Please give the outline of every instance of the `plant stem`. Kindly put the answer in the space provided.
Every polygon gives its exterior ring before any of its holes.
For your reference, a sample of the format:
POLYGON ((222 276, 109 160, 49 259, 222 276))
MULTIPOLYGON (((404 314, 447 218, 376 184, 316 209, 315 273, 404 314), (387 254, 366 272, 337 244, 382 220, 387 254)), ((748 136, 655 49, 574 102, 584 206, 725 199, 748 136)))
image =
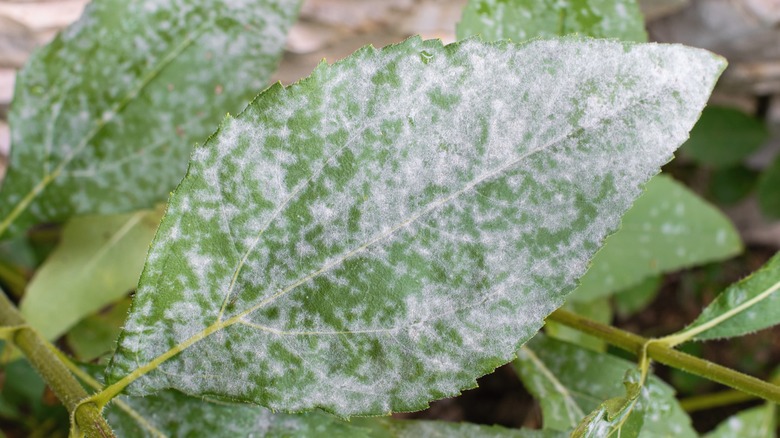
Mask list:
POLYGON ((39 373, 67 409, 70 414, 74 416, 81 431, 89 437, 114 437, 110 427, 102 416, 97 406, 93 404, 84 406, 80 410, 75 410, 81 401, 89 396, 84 389, 52 351, 52 346, 35 331, 29 327, 13 304, 7 297, 4 292, 0 291, 0 326, 21 326, 13 335, 8 337, 9 341, 25 354, 31 364, 39 373))
POLYGON ((727 390, 715 393, 693 396, 680 400, 680 406, 688 413, 704 410, 750 401, 755 399, 755 396, 736 390, 727 390))
POLYGON ((678 351, 667 345, 591 320, 562 309, 560 309, 548 316, 549 320, 555 321, 599 338, 614 346, 640 356, 644 349, 649 357, 661 363, 716 382, 775 403, 780 403, 780 386, 775 385, 702 359, 678 351))

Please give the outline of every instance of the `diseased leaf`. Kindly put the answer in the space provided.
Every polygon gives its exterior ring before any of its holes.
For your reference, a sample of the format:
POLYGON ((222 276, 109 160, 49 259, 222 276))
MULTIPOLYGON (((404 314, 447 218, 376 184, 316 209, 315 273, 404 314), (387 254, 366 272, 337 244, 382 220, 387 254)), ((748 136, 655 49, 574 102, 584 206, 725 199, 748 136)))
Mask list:
POLYGON ((604 433, 587 434, 598 430, 603 431, 618 423, 619 418, 624 420, 620 437, 632 436, 632 430, 638 433, 640 437, 672 436, 681 438, 697 436, 690 424, 690 420, 675 399, 673 389, 656 377, 650 376, 641 390, 636 384, 623 385, 625 380, 636 382, 636 364, 607 354, 593 351, 539 334, 521 350, 515 363, 515 367, 525 386, 541 404, 545 428, 565 430, 565 425, 578 412, 590 413, 591 428, 583 427, 584 436, 608 436, 604 433), (561 413, 568 413, 567 421, 561 421, 561 413), (620 414, 628 415, 627 419, 620 414))
POLYGON ((757 195, 760 207, 765 216, 775 219, 780 219, 780 155, 770 167, 763 172, 759 180, 757 195))
POLYGON ((443 47, 440 42, 415 38, 379 51, 369 47, 332 66, 320 65, 310 77, 288 88, 272 87, 236 118, 228 118, 207 144, 196 149, 186 178, 175 191, 151 250, 127 324, 109 370, 109 384, 148 364, 120 383, 136 396, 171 387, 192 395, 208 395, 253 402, 276 410, 295 411, 319 407, 344 417, 423 409, 430 400, 454 395, 475 384, 476 378, 511 360, 519 347, 541 327, 544 317, 561 305, 590 258, 647 181, 686 136, 724 63, 702 49, 578 39, 488 44, 472 40, 443 47))
POLYGON ((648 40, 644 27, 644 20, 636 0, 470 0, 465 7, 462 20, 457 26, 458 39, 479 35, 486 40, 510 39, 514 41, 522 41, 540 37, 545 38, 575 34, 600 38, 615 38, 627 41, 644 42, 648 40))
POLYGON ((72 219, 63 229, 61 243, 39 269, 29 285, 20 305, 20 311, 28 323, 48 339, 56 339, 83 318, 126 295, 136 287, 149 247, 162 215, 162 208, 155 210, 144 210, 128 214, 105 216, 85 216, 72 219))
POLYGON ((690 138, 681 148, 681 153, 692 158, 699 163, 719 167, 723 167, 738 164, 753 152, 757 150, 769 137, 769 132, 766 126, 762 121, 734 108, 712 106, 704 109, 700 119, 692 129, 690 138))
POLYGON ((298 0, 96 0, 90 3, 81 19, 32 56, 17 78, 10 118, 12 145, 9 167, 0 194, 0 238, 16 234, 39 222, 60 221, 80 214, 111 214, 147 208, 164 199, 184 174, 193 143, 204 139, 227 111, 239 111, 266 85, 284 45, 286 31, 297 13, 298 0))
POLYGON ((567 434, 551 431, 547 431, 523 429, 510 429, 498 426, 490 426, 474 424, 439 421, 407 420, 397 420, 389 418, 357 418, 351 421, 356 425, 369 429, 368 437, 373 438, 437 438, 441 437, 464 438, 480 437, 481 438, 566 438, 567 434))
POLYGON ((604 247, 597 253, 589 269, 572 295, 572 299, 587 301, 637 285, 648 277, 706 263, 730 258, 742 251, 742 244, 738 233, 727 217, 681 184, 666 176, 660 174, 649 182, 644 193, 623 217, 620 230, 606 240, 604 247))
POLYGON ((726 419, 713 431, 705 435, 704 438, 776 438, 777 434, 776 411, 776 405, 772 403, 767 404, 742 411, 737 414, 726 419))
POLYGON ((202 436, 205 432, 211 437, 223 437, 252 436, 268 438, 313 438, 328 437, 351 438, 436 438, 441 437, 464 438, 565 438, 563 434, 462 423, 452 423, 441 421, 398 420, 390 418, 357 418, 347 422, 325 413, 313 412, 302 414, 278 414, 256 406, 208 401, 188 396, 173 390, 167 390, 153 396, 141 397, 119 396, 119 402, 109 406, 106 412, 107 419, 119 436, 136 437, 158 437, 162 435, 174 437, 202 436))
POLYGON ((780 266, 780 252, 774 256, 760 269, 756 271, 746 278, 730 286, 702 311, 701 315, 680 333, 689 333, 693 330, 700 330, 706 327, 710 328, 695 335, 692 340, 706 340, 742 336, 780 323, 780 266), (718 321, 733 313, 733 315, 718 323, 718 321), (736 311, 744 307, 744 310, 736 311))

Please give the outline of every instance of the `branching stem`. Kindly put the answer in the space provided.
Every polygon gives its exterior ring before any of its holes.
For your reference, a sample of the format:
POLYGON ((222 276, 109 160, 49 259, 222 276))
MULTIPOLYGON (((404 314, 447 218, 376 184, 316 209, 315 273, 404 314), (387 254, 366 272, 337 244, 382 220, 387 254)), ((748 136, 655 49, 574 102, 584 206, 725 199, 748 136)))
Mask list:
POLYGON ((657 342, 580 316, 565 310, 559 309, 548 316, 548 320, 552 320, 603 340, 609 344, 627 351, 639 356, 645 351, 648 357, 664 364, 719 383, 741 391, 775 403, 780 403, 780 386, 759 379, 676 350, 666 344, 657 342))

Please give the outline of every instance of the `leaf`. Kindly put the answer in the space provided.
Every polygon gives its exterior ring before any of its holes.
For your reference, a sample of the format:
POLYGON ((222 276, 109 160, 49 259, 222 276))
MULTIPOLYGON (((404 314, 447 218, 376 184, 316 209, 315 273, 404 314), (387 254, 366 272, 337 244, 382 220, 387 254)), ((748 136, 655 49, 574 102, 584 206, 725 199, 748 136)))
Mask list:
POLYGON ((105 354, 112 353, 130 307, 130 298, 120 300, 108 309, 87 317, 70 329, 66 336, 67 344, 77 360, 84 362, 90 362, 105 354))
POLYGON ((0 196, 0 236, 11 237, 38 223, 64 220, 81 214, 112 214, 147 208, 164 199, 184 174, 192 143, 203 140, 227 111, 239 111, 267 82, 281 53, 286 33, 298 10, 299 0, 250 0, 232 1, 210 0, 94 0, 79 21, 65 30, 50 44, 35 53, 17 77, 13 104, 9 116, 12 138, 10 162, 0 196))
POLYGON ((635 0, 470 0, 465 7, 462 20, 457 26, 458 40, 479 34, 486 40, 510 39, 516 41, 522 41, 540 37, 545 38, 575 34, 600 38, 615 38, 627 41, 644 42, 648 40, 644 27, 644 19, 635 0))
POLYGON ((736 165, 728 167, 719 168, 712 171, 708 191, 709 196, 717 203, 725 205, 732 205, 746 198, 753 190, 757 186, 759 173, 742 165, 736 165))
POLYGON ((314 437, 329 436, 350 438, 355 437, 368 437, 368 430, 359 426, 355 426, 323 413, 313 413, 297 415, 274 414, 270 411, 256 406, 204 401, 198 398, 186 396, 176 391, 167 390, 153 396, 143 397, 120 397, 108 407, 105 413, 107 420, 118 436, 137 437, 156 437, 167 436, 176 437, 199 436, 221 437, 256 436, 269 438, 282 437, 314 437))
POLYGON ((356 418, 352 423, 369 429, 368 437, 373 438, 436 438, 440 437, 467 438, 477 437, 488 438, 566 438, 566 434, 556 432, 524 429, 509 429, 498 426, 492 426, 464 423, 455 423, 443 421, 399 420, 388 418, 356 418))
POLYGON ((730 286, 705 308, 697 319, 677 335, 672 337, 683 337, 687 340, 707 340, 742 336, 780 323, 780 257, 778 252, 761 268, 745 279, 730 286))
POLYGON ((744 438, 775 438, 777 429, 776 416, 776 405, 772 403, 766 403, 764 405, 744 410, 735 415, 728 418, 724 421, 713 431, 703 436, 706 438, 731 438, 735 437, 744 438))
POLYGON ((620 416, 621 412, 629 414, 625 409, 627 404, 631 404, 630 416, 624 424, 622 437, 626 437, 630 426, 641 428, 640 437, 674 436, 680 438, 697 436, 690 424, 690 420, 675 399, 673 389, 656 377, 650 376, 641 391, 637 385, 625 387, 623 382, 628 373, 629 381, 635 381, 636 364, 607 354, 594 351, 538 334, 521 351, 514 365, 525 386, 541 404, 545 428, 565 430, 565 422, 560 421, 560 412, 595 412, 590 418, 607 426, 615 422, 606 419, 608 413, 613 420, 620 416))
POLYGON ((760 177, 757 192, 757 196, 760 207, 762 211, 767 217, 775 219, 780 219, 780 155, 770 167, 766 169, 760 177))
POLYGON ((527 347, 522 347, 519 352, 514 364, 518 374, 521 378, 525 387, 541 405, 544 421, 544 429, 563 431, 574 429, 586 415, 582 410, 572 394, 557 377, 539 358, 533 350, 527 347))
POLYGON ((588 271, 580 281, 579 287, 572 295, 572 299, 586 301, 611 294, 639 284, 648 277, 689 267, 729 258, 742 251, 742 244, 738 233, 727 217, 681 184, 666 176, 660 175, 651 180, 647 185, 645 192, 623 218, 620 230, 608 238, 604 246, 596 255, 588 271))
POLYGON ((418 410, 434 399, 450 396, 476 384, 474 379, 511 360, 519 347, 541 327, 544 317, 558 308, 606 234, 615 229, 621 215, 682 139, 704 102, 723 61, 700 49, 576 39, 488 44, 472 40, 443 47, 440 42, 414 38, 379 51, 369 47, 332 66, 320 65, 311 77, 288 88, 272 87, 236 118, 228 118, 207 144, 196 149, 187 176, 175 191, 151 249, 127 323, 109 370, 108 381, 136 396, 166 388, 256 403, 276 410, 297 411, 319 407, 343 417, 418 410))
POLYGON ((739 164, 749 155, 757 150, 769 137, 769 132, 766 126, 762 121, 736 109, 724 107, 711 106, 704 109, 700 119, 692 129, 690 139, 680 148, 683 154, 690 157, 699 163, 716 167, 723 167, 739 164))
POLYGON ((153 396, 143 397, 132 397, 122 396, 106 409, 106 417, 119 436, 137 437, 184 436, 234 437, 239 436, 315 438, 327 436, 346 438, 430 438, 442 437, 463 438, 479 437, 483 438, 563 438, 563 435, 523 429, 508 429, 503 427, 438 421, 400 420, 389 418, 358 418, 347 422, 321 412, 313 412, 302 414, 279 414, 256 406, 210 401, 188 396, 173 390, 167 390, 153 396))
POLYGON ((640 311, 649 305, 657 296, 660 291, 663 279, 660 275, 647 278, 640 283, 628 289, 623 290, 616 293, 613 300, 616 313, 623 318, 627 318, 635 313, 640 311))
POLYGON ((72 219, 63 229, 62 241, 34 276, 20 304, 20 310, 26 321, 48 339, 56 339, 83 318, 124 296, 136 287, 150 243, 162 216, 162 208, 155 210, 144 210, 128 214, 105 216, 86 216, 72 219))

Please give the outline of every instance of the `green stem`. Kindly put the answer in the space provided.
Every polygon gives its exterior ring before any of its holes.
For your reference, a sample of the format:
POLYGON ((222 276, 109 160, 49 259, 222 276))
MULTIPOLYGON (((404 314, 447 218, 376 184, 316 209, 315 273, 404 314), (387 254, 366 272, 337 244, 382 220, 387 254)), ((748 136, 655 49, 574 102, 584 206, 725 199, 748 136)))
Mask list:
POLYGON ((678 351, 667 345, 588 319, 562 309, 558 309, 547 318, 599 338, 610 344, 639 356, 646 352, 647 356, 661 363, 716 382, 775 403, 780 403, 780 386, 775 385, 716 364, 678 351))
POLYGON ((748 401, 755 399, 755 396, 736 390, 727 390, 720 392, 689 397, 680 400, 680 406, 688 413, 731 405, 748 401))
POLYGON ((84 389, 52 351, 52 346, 35 331, 28 326, 16 308, 7 297, 4 292, 0 291, 0 326, 15 326, 19 327, 14 334, 8 337, 9 341, 26 355, 29 361, 75 419, 80 431, 90 437, 114 437, 113 433, 96 405, 92 404, 84 406, 77 410, 76 407, 89 396, 84 389))

